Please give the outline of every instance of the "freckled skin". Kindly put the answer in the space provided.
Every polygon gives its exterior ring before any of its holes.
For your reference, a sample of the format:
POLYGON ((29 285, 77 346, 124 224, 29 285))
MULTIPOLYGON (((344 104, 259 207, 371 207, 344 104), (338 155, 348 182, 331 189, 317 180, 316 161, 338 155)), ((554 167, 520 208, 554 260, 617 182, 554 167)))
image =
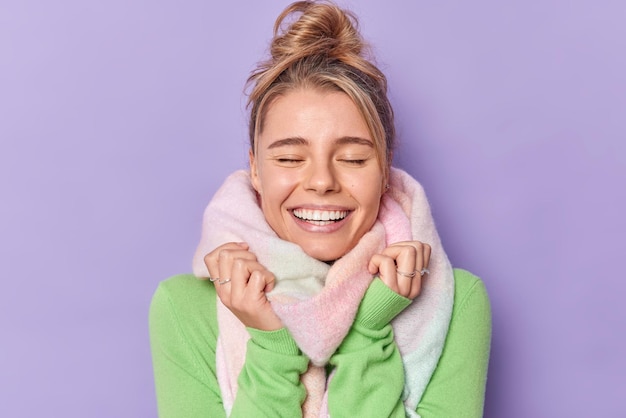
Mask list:
POLYGON ((250 152, 250 163, 252 184, 258 193, 266 220, 279 237, 297 244, 309 255, 323 261, 335 260, 348 252, 371 227, 377 218, 384 182, 384 178, 371 135, 363 118, 350 98, 343 93, 300 88, 279 97, 270 105, 265 118, 263 130, 256 139, 256 155, 250 152), (348 216, 343 220, 322 226, 296 218, 293 213, 295 209, 348 211, 348 216))

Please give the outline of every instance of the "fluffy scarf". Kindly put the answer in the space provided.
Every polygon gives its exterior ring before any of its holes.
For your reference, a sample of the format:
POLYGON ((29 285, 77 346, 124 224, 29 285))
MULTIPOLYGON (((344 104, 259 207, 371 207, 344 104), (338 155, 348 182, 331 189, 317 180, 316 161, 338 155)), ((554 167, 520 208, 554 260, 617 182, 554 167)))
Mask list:
MULTIPOLYGON (((360 303, 373 277, 366 271, 370 258, 390 244, 401 241, 416 240, 430 244, 432 253, 429 265, 430 274, 425 279, 419 297, 392 321, 395 338, 404 363, 405 385, 403 396, 407 416, 419 416, 414 412, 435 369, 443 348, 452 312, 454 285, 452 268, 443 249, 422 186, 404 171, 392 168, 389 189, 383 197, 377 221, 352 250, 330 266, 305 254, 299 246, 279 238, 266 222, 257 201, 256 191, 251 186, 248 172, 241 170, 229 176, 207 207, 204 214, 201 240, 193 259, 194 274, 202 279, 209 276, 202 258, 218 246, 228 242, 246 242, 261 264, 276 276, 276 286, 268 296, 274 310, 288 329, 302 351, 312 361, 309 369, 301 378, 307 390, 307 397, 303 406, 303 416, 327 416, 325 365, 349 331, 360 303)), ((230 413, 237 391, 237 378, 245 359, 246 342, 250 337, 242 323, 218 300, 217 314, 219 330, 216 355, 218 379, 226 412, 230 413)))

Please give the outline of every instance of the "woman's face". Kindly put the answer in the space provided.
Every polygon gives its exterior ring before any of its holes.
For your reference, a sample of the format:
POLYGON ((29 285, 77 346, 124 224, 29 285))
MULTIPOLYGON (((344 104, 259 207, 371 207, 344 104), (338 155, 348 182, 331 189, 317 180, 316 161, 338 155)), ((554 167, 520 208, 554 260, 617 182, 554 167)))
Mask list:
POLYGON ((309 255, 323 261, 335 260, 348 252, 371 227, 377 218, 384 180, 372 137, 363 118, 355 105, 347 95, 341 92, 299 89, 278 97, 270 104, 265 117, 263 130, 256 139, 256 155, 250 152, 251 182, 259 194, 262 210, 268 223, 280 238, 296 243, 309 255))

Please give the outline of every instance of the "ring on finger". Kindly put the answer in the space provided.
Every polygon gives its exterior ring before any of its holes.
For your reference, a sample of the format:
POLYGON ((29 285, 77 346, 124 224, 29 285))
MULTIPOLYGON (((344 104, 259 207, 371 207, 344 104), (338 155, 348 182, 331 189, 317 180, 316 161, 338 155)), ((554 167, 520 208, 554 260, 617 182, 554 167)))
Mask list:
POLYGON ((424 268, 420 270, 420 276, 424 276, 425 274, 429 274, 430 272, 428 268, 424 268))
POLYGON ((400 275, 409 278, 413 278, 416 276, 417 272, 417 270, 412 271, 414 272, 409 273, 403 272, 399 270, 395 271, 400 275))
POLYGON ((209 276, 208 279, 211 282, 219 281, 221 279, 217 278, 213 278, 209 276))
POLYGON ((218 284, 223 285, 228 283, 232 280, 230 278, 228 279, 220 280, 219 279, 218 284))

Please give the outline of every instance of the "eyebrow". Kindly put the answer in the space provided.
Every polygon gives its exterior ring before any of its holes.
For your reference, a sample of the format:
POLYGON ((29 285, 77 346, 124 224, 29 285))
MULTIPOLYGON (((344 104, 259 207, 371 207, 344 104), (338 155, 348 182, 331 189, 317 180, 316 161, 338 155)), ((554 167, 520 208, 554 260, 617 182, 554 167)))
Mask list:
POLYGON ((309 141, 301 137, 289 137, 272 142, 267 148, 267 149, 271 149, 280 147, 285 146, 308 145, 309 141))
MULTIPOLYGON (((284 146, 288 146, 309 145, 310 143, 307 139, 300 137, 290 137, 275 141, 268 146, 267 149, 271 149, 278 148, 284 146)), ((355 144, 368 146, 374 149, 374 145, 372 141, 368 139, 359 137, 345 136, 347 137, 342 137, 335 140, 335 144, 338 145, 355 144)))

